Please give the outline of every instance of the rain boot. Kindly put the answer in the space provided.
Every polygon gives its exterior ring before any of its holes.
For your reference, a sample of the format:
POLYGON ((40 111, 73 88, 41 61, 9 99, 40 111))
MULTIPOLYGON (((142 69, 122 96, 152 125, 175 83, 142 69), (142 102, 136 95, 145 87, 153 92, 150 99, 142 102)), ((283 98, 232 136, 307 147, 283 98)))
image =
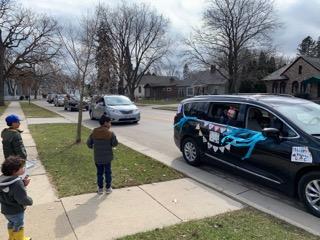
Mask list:
POLYGON ((13 229, 9 228, 8 229, 9 240, 14 240, 13 235, 13 229))
POLYGON ((29 237, 25 237, 24 234, 24 228, 21 228, 20 230, 16 232, 14 230, 13 233, 13 240, 31 240, 31 238, 29 237))

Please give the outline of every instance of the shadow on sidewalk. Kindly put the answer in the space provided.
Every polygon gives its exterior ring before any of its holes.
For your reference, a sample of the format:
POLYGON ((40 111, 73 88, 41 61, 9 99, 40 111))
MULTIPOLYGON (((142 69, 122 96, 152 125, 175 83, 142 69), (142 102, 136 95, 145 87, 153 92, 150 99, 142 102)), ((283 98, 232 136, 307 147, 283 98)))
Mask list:
POLYGON ((64 213, 57 217, 55 227, 55 236, 58 238, 62 238, 69 235, 76 235, 76 231, 78 227, 84 226, 90 223, 96 219, 97 215, 97 210, 99 209, 99 205, 109 197, 105 194, 101 195, 95 195, 86 200, 80 197, 80 198, 74 197, 77 199, 69 201, 70 199, 66 201, 67 205, 62 201, 63 206, 65 210, 64 213), (67 228, 64 225, 66 216, 72 228, 67 228), (66 231, 62 231, 62 229, 69 229, 66 231), (67 210, 70 209, 72 210, 67 210))

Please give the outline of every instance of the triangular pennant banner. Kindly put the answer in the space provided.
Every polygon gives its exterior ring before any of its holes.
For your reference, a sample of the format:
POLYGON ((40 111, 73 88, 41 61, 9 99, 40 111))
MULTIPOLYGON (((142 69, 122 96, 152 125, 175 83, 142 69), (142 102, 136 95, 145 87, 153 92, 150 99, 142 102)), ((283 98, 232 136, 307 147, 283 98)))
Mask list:
POLYGON ((216 146, 211 147, 213 148, 214 152, 217 152, 219 148, 216 146))
POLYGON ((230 151, 231 145, 229 144, 225 146, 225 150, 226 148, 229 152, 230 151))
POLYGON ((206 138, 204 137, 203 136, 203 141, 204 143, 208 142, 206 138))
POLYGON ((226 128, 222 127, 220 127, 220 133, 224 133, 226 130, 226 128))
POLYGON ((220 127, 219 126, 215 126, 214 129, 214 131, 218 132, 220 129, 220 127))
POLYGON ((225 147, 219 147, 219 149, 223 154, 224 152, 225 147))
POLYGON ((200 130, 200 124, 197 124, 196 128, 194 129, 200 130))
POLYGON ((209 128, 210 130, 214 128, 214 125, 213 124, 209 124, 209 128))
POLYGON ((214 146, 212 144, 208 142, 207 147, 208 145, 208 149, 210 149, 214 146))
POLYGON ((203 136, 203 134, 201 130, 199 130, 199 136, 203 136))
POLYGON ((204 122, 204 127, 207 127, 209 124, 209 122, 207 121, 204 122))

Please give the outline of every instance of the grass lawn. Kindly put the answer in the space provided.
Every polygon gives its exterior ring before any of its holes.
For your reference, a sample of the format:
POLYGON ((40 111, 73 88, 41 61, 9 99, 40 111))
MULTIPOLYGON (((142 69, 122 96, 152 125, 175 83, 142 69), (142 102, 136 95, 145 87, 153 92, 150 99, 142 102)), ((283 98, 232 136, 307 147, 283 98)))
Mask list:
POLYGON ((177 111, 177 106, 160 106, 158 107, 153 107, 153 109, 164 110, 173 111, 177 111))
POLYGON ((176 104, 180 103, 181 100, 173 99, 166 100, 164 99, 154 100, 156 99, 141 99, 136 101, 136 104, 140 104, 157 105, 163 105, 172 104, 176 104))
MULTIPOLYGON (((74 144, 76 132, 76 124, 48 124, 46 125, 30 125, 29 128, 36 143, 38 152, 41 160, 58 192, 59 197, 63 197, 96 191, 96 171, 93 159, 93 151, 87 147, 85 143, 90 132, 91 131, 83 126, 82 135, 82 144, 74 144)), ((114 149, 115 158, 112 165, 113 175, 113 188, 118 188, 176 179, 184 177, 182 174, 166 166, 161 163, 120 144, 114 149)))
POLYGON ((11 102, 5 102, 5 105, 4 106, 0 106, 0 117, 2 115, 10 103, 11 102))
POLYGON ((138 234, 122 238, 120 240, 196 240, 221 240, 225 239, 232 240, 299 240, 319 240, 320 238, 310 234, 302 230, 266 214, 260 212, 251 208, 246 208, 241 210, 228 213, 205 219, 187 222, 162 229, 158 229, 153 231, 138 234))
POLYGON ((29 102, 25 101, 24 102, 20 102, 20 104, 24 113, 27 118, 44 118, 57 117, 61 117, 61 116, 57 114, 46 109, 40 107, 32 103, 32 101, 29 105, 29 102))

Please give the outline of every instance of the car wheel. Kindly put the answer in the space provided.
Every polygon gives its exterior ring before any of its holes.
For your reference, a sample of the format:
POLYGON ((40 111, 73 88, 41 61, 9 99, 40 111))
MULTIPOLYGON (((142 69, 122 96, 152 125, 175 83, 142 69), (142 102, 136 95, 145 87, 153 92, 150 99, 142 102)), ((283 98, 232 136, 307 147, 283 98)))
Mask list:
POLYGON ((186 162, 191 165, 196 166, 200 165, 200 151, 195 141, 191 138, 187 138, 183 141, 182 146, 182 150, 183 156, 186 162))
POLYGON ((301 199, 309 211, 313 214, 318 217, 320 217, 320 171, 314 171, 306 174, 300 179, 298 187, 298 191, 300 199, 301 199))

